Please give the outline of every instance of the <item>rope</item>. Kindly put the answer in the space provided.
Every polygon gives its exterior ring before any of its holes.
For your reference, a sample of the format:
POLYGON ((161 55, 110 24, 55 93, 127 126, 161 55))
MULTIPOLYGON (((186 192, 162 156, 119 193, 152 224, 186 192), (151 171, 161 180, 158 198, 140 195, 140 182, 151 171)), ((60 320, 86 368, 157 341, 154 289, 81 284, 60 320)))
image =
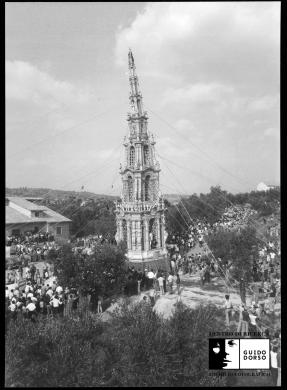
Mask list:
MULTIPOLYGON (((216 260, 215 257, 209 247, 204 239, 203 240, 204 242, 208 248, 214 259, 216 260)), ((185 207, 183 202, 182 201, 181 199, 180 201, 182 204, 185 210, 189 216, 192 222, 192 219, 189 214, 185 207)), ((176 179, 178 182, 177 178, 172 172, 169 168, 170 167, 166 166, 171 173, 176 179)), ((247 286, 247 288, 251 291, 250 287, 247 286)), ((213 206, 210 205, 210 207, 215 209, 216 210, 213 206)), ((230 203, 234 206, 232 202, 230 200, 230 203)), ((256 237, 261 241, 263 240, 260 240, 260 238, 256 237)), ((263 241, 265 244, 266 244, 266 241, 263 241)), ((219 195, 222 197, 222 196, 220 193, 219 195)), ((209 203, 205 202, 203 202, 207 204, 209 203)), ((235 279, 231 277, 234 281, 235 279)), ((225 198, 224 198, 225 200, 227 199, 225 198)), ((199 200, 201 200, 200 198, 199 200)), ((181 186, 181 183, 180 184, 181 186)), ((231 281, 230 282, 231 284, 231 281)))
MULTIPOLYGON (((229 291, 229 288, 227 282, 228 280, 230 285, 232 288, 233 286, 229 280, 229 279, 226 275, 223 269, 218 262, 215 257, 213 253, 210 249, 208 245, 207 244, 203 238, 203 240, 204 242, 212 255, 212 256, 225 277, 224 282, 225 285, 228 291, 229 291)), ((180 200, 192 223, 193 221, 190 215, 186 209, 182 201, 180 200)), ((170 169, 167 167, 173 176, 177 179, 170 169)), ((188 227, 190 227, 189 226, 185 220, 184 218, 183 218, 188 227)), ((180 212, 178 208, 176 205, 176 207, 180 214, 180 212)))
POLYGON ((117 104, 102 112, 94 115, 88 119, 81 122, 77 124, 60 131, 57 133, 53 135, 49 135, 49 136, 44 138, 41 140, 26 147, 16 153, 9 155, 9 158, 15 157, 24 151, 28 150, 35 146, 37 146, 41 144, 46 141, 48 141, 59 136, 60 136, 68 131, 74 130, 75 129, 83 125, 92 121, 96 118, 106 114, 111 111, 111 109, 119 105, 117 104))
MULTIPOLYGON (((108 167, 111 163, 115 162, 118 158, 117 157, 111 161, 110 158, 121 145, 121 143, 114 148, 110 154, 104 161, 101 165, 94 170, 86 174, 75 180, 69 182, 64 185, 65 186, 60 187, 60 189, 63 189, 68 185, 75 182, 87 177, 96 172, 102 173, 102 170, 108 167)), ((59 213, 63 213, 70 206, 68 205, 63 208, 64 209, 59 210, 59 213)), ((44 197, 54 191, 55 190, 49 190, 42 196, 44 197)), ((16 226, 18 226, 18 223, 14 223, 16 224, 12 224, 11 229, 16 226)), ((24 224, 26 225, 22 225, 22 229, 23 228, 27 226, 31 224, 29 223, 24 224)), ((46 200, 44 199, 38 204, 40 205, 46 200)))

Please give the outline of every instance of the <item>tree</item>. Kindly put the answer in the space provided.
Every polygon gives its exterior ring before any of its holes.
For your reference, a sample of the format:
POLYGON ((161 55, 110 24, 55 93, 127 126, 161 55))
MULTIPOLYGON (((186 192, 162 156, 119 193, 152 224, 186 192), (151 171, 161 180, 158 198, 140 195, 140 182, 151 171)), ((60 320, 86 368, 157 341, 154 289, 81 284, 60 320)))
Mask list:
MULTIPOLYGON (((208 377, 208 332, 217 328, 225 329, 222 312, 213 305, 191 309, 182 304, 177 305, 170 319, 165 320, 152 309, 150 305, 139 303, 138 304, 121 307, 119 312, 115 317, 112 330, 114 339, 116 343, 116 353, 119 357, 118 363, 114 369, 114 374, 111 380, 111 386, 132 386, 136 387, 163 386, 173 387, 215 385, 213 378, 208 377)), ((226 382, 216 378, 217 386, 226 382)))
POLYGON ((182 305, 178 305, 170 319, 164 321, 149 305, 140 303, 133 305, 123 304, 108 323, 91 317, 81 318, 59 318, 45 319, 40 316, 35 324, 20 317, 10 323, 6 333, 5 366, 5 387, 81 387, 166 386, 219 386, 225 384, 225 378, 208 377, 208 332, 220 329, 225 330, 223 312, 213 306, 199 307, 193 310, 182 305))
POLYGON ((73 253, 70 245, 65 245, 60 252, 57 259, 55 261, 55 269, 58 274, 59 283, 65 286, 71 286, 82 289, 95 289, 106 296, 111 296, 121 291, 124 285, 126 279, 125 262, 125 249, 123 245, 117 246, 105 243, 101 245, 96 245, 94 255, 84 257, 83 255, 73 253))
POLYGON ((217 259, 219 257, 225 262, 229 260, 231 261, 231 276, 238 280, 243 276, 247 281, 251 280, 253 260, 257 254, 257 250, 259 241, 256 235, 256 230, 252 227, 247 227, 240 232, 227 232, 221 231, 211 234, 207 237, 207 243, 217 259))

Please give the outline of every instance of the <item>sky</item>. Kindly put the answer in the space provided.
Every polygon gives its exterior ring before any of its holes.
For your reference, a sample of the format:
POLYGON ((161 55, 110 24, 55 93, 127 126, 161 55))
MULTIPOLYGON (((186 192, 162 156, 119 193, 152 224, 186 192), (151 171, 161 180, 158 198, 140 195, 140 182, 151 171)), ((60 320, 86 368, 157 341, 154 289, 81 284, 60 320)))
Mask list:
POLYGON ((160 182, 161 192, 182 194, 205 193, 215 184, 232 193, 255 190, 259 183, 280 185, 280 2, 211 2, 125 3, 35 2, 15 3, 9 2, 5 4, 6 22, 6 187, 38 187, 79 191, 83 185, 85 190, 101 194, 119 195, 121 186, 119 167, 124 157, 123 139, 127 132, 127 115, 129 111, 128 50, 132 48, 145 110, 149 117, 149 131, 155 135, 157 156, 161 166, 160 182))

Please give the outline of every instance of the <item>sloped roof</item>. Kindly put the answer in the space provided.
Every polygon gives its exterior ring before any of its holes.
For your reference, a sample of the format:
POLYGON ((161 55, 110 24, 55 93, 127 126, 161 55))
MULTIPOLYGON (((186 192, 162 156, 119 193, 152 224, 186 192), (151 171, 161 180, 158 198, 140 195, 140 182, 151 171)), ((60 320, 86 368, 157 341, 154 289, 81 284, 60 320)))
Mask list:
POLYGON ((6 224, 10 224, 31 223, 38 222, 47 223, 45 222, 52 223, 67 222, 71 222, 71 220, 52 210, 48 208, 45 208, 45 216, 41 217, 30 217, 26 215, 25 215, 9 206, 5 206, 6 218, 6 224))
POLYGON ((18 197, 7 197, 8 200, 21 207, 27 210, 34 211, 38 211, 42 210, 43 211, 47 209, 45 206, 41 206, 29 201, 24 198, 18 197))

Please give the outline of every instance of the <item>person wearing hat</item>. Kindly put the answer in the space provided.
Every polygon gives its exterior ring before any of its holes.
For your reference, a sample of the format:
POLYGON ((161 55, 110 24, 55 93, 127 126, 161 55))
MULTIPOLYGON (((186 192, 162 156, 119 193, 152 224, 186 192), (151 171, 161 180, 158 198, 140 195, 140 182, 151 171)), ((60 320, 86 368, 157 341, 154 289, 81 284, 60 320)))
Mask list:
POLYGON ((241 278, 240 279, 239 287, 240 293, 241 301, 245 306, 246 304, 246 287, 245 282, 243 277, 241 278))
POLYGON ((168 275, 168 278, 167 278, 169 289, 171 295, 173 291, 173 276, 170 272, 168 275))
POLYGON ((239 322, 237 330, 237 332, 248 332, 248 328, 249 314, 245 305, 243 304, 242 303, 239 307, 240 316, 239 317, 239 322))
POLYGON ((271 369, 272 381, 274 386, 277 386, 278 374, 278 347, 273 345, 271 345, 270 357, 271 369))
POLYGON ((226 294, 225 297, 225 301, 224 305, 226 316, 226 325, 229 326, 230 324, 230 318, 232 310, 232 303, 229 298, 230 298, 228 294, 226 294))
POLYGON ((35 320, 36 308, 36 307, 35 303, 32 302, 30 298, 28 299, 28 303, 26 307, 26 310, 28 314, 28 318, 32 320, 33 321, 35 320))
POLYGON ((255 308, 252 308, 251 311, 251 313, 249 313, 250 325, 250 332, 256 332, 257 330, 257 326, 256 319, 257 317, 255 308))

